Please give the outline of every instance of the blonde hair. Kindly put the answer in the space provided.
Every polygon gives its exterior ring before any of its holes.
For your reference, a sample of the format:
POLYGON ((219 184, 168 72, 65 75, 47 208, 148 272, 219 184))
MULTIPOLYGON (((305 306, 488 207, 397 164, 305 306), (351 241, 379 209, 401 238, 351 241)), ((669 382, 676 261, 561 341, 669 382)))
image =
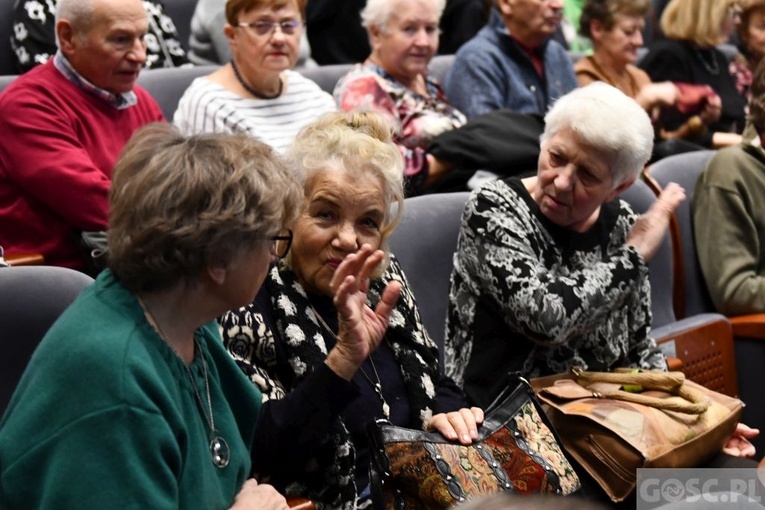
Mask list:
POLYGON ((722 25, 728 15, 729 6, 736 4, 736 0, 671 0, 663 12, 660 22, 661 29, 667 38, 689 41, 703 47, 713 46, 725 42, 725 36, 722 32, 722 25))
POLYGON ((293 221, 302 202, 300 182, 270 147, 246 135, 203 134, 186 137, 170 125, 158 122, 139 129, 130 140, 115 167, 110 195, 110 225, 108 231, 109 267, 122 284, 133 292, 148 292, 169 289, 182 282, 193 283, 211 263, 227 267, 293 221))
MULTIPOLYGON (((325 115, 299 132, 285 156, 288 162, 299 174, 305 184, 305 196, 309 196, 317 177, 325 171, 344 171, 352 175, 370 175, 380 180, 383 186, 381 190, 385 206, 383 222, 381 226, 381 247, 387 256, 378 277, 387 266, 389 255, 388 239, 401 217, 404 197, 403 180, 404 163, 400 152, 392 139, 393 126, 384 115, 371 111, 354 111, 350 112, 334 112, 325 115), (394 202, 398 206, 394 216, 391 210, 394 202)), ((290 265, 290 256, 284 261, 290 265)))

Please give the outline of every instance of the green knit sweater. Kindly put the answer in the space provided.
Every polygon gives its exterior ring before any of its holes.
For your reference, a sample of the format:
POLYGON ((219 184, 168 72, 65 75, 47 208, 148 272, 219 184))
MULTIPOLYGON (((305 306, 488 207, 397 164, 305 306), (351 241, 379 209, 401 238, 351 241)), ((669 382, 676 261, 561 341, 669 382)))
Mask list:
POLYGON ((0 424, 0 508, 25 509, 227 509, 251 471, 250 450, 261 397, 254 385, 245 377, 224 349, 215 323, 209 323, 195 332, 201 348, 190 367, 201 397, 207 401, 200 353, 207 362, 216 433, 227 441, 231 451, 231 463, 222 470, 213 465, 209 451, 209 430, 183 363, 148 324, 134 296, 123 288, 107 270, 81 295, 50 330, 35 353, 0 424))

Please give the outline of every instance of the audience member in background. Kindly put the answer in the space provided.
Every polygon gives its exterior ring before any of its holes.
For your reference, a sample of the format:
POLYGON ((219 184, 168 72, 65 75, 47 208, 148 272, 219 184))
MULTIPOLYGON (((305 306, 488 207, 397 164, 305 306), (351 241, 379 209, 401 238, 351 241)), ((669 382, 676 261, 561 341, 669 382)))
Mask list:
POLYGON ((720 97, 708 97, 695 93, 696 89, 684 84, 679 85, 686 94, 681 94, 680 88, 671 82, 653 83, 645 72, 634 65, 638 50, 643 45, 642 32, 650 5, 649 0, 587 0, 583 6, 580 32, 593 41, 593 54, 582 58, 574 66, 581 87, 596 81, 603 81, 615 87, 636 100, 654 120, 657 139, 654 148, 653 161, 677 153, 703 149, 702 145, 689 141, 696 138, 697 130, 684 127, 674 131, 667 131, 658 122, 662 108, 685 106, 685 98, 692 96, 696 100, 702 100, 704 105, 699 111, 699 118, 709 124, 716 122, 719 116, 720 97))
POLYGON ((518 113, 543 115, 556 99, 577 87, 577 81, 570 58, 565 48, 551 38, 561 24, 563 0, 496 0, 497 8, 492 10, 488 24, 472 39, 460 48, 445 80, 445 90, 452 103, 469 118, 506 107, 518 113))
POLYGON ((752 83, 749 116, 757 135, 754 139, 720 151, 713 156, 706 169, 697 182, 692 205, 695 235, 699 261, 712 300, 719 312, 729 315, 765 313, 765 204, 762 199, 765 189, 765 153, 762 142, 765 131, 765 64, 761 63, 757 68, 752 83))
POLYGON ((360 13, 365 6, 367 0, 310 0, 306 7, 306 29, 311 51, 311 57, 320 65, 345 64, 354 64, 364 60, 369 55, 370 49, 367 33, 362 25, 360 13))
POLYGON ((227 21, 224 30, 232 51, 232 60, 209 75, 195 79, 181 98, 173 120, 174 124, 186 133, 213 132, 245 133, 261 140, 281 152, 290 144, 299 130, 323 114, 336 109, 333 99, 314 82, 291 70, 297 57, 304 25, 303 17, 306 0, 227 0, 225 9, 227 21))
POLYGON ((528 377, 565 372, 576 364, 592 371, 624 366, 666 370, 666 361, 649 334, 651 315, 647 264, 662 240, 672 211, 684 198, 683 190, 674 184, 668 187, 651 210, 639 218, 624 201, 614 198, 633 183, 650 157, 654 132, 648 115, 636 102, 614 88, 599 81, 560 98, 546 116, 537 176, 529 178, 494 181, 474 191, 466 206, 455 259, 446 332, 445 372, 463 385, 470 402, 483 406, 501 392, 507 372, 520 371, 528 377))
POLYGON ((373 112, 329 114, 299 133, 288 155, 290 163, 305 176, 304 205, 294 226, 294 237, 288 258, 272 267, 255 302, 220 318, 225 344, 263 394, 263 404, 255 436, 254 469, 277 487, 290 487, 290 492, 308 497, 327 508, 355 508, 369 497, 368 467, 370 456, 365 427, 373 420, 385 418, 400 426, 436 430, 448 439, 470 445, 484 416, 480 408, 466 409, 463 394, 452 381, 439 374, 437 348, 422 325, 416 303, 398 262, 388 253, 388 239, 400 216, 403 199, 402 159, 390 136, 390 126, 385 117, 373 112), (395 216, 391 209, 393 202, 398 205, 395 216))
POLYGON ((103 231, 108 227, 108 194, 113 166, 132 133, 140 126, 163 119, 160 108, 146 92, 134 84, 146 60, 145 38, 148 28, 148 19, 141 0, 58 0, 56 27, 60 51, 49 61, 16 79, 0 96, 0 242, 8 253, 31 252, 44 254, 46 264, 86 269, 87 259, 77 240, 80 232, 103 231))
POLYGON ((109 235, 110 267, 66 310, 42 341, 19 384, 0 425, 0 507, 19 509, 64 508, 287 509, 286 501, 271 487, 251 480, 251 452, 261 397, 224 349, 215 318, 226 311, 252 301, 280 247, 272 239, 295 213, 300 203, 300 184, 267 146, 245 136, 207 135, 185 138, 164 122, 139 131, 127 146, 114 171, 109 235))
MULTIPOLYGON (((675 131, 684 126, 696 133, 692 140, 706 147, 717 148, 737 144, 741 139, 739 135, 745 126, 745 98, 736 88, 735 82, 728 69, 729 63, 725 55, 715 45, 726 42, 733 31, 738 18, 736 0, 672 0, 664 11, 661 20, 661 27, 666 38, 650 45, 648 54, 641 60, 640 65, 654 82, 690 83, 710 86, 721 99, 719 118, 715 121, 710 120, 715 116, 707 108, 701 113, 694 112, 682 113, 676 109, 667 109, 662 112, 661 121, 665 129, 675 131)), ((717 102, 710 101, 709 106, 718 108, 717 102)))
POLYGON ((452 166, 427 153, 428 146, 435 136, 461 126, 467 121, 464 116, 449 104, 439 84, 428 76, 428 64, 437 51, 439 40, 439 21, 446 0, 369 0, 361 15, 373 49, 364 63, 356 66, 338 82, 334 93, 339 109, 346 111, 370 108, 382 113, 391 120, 395 128, 394 139, 405 160, 406 195, 415 195, 431 189, 448 174, 452 166))
POLYGON ((735 28, 738 40, 738 53, 730 65, 730 71, 734 78, 738 92, 748 100, 750 99, 750 90, 753 73, 765 53, 765 0, 742 0, 739 4, 741 8, 740 15, 740 21, 735 28))
MULTIPOLYGON (((189 46, 188 58, 194 65, 222 65, 232 61, 232 49, 229 43, 229 36, 224 30, 227 21, 226 14, 226 0, 190 0, 197 3, 191 21, 191 34, 188 42, 189 46)), ((308 40, 302 32, 297 55, 294 66, 308 66, 316 64, 310 59, 308 40)), ((279 6, 290 3, 286 0, 272 3, 279 6)), ((269 2, 259 2, 264 5, 269 2)), ((301 0, 304 5, 305 0, 301 0)))
MULTIPOLYGON (((13 31, 11 35, 11 42, 20 72, 25 72, 37 65, 43 64, 57 52, 55 19, 56 7, 60 0, 16 0, 13 11, 13 31)), ((172 19, 166 14, 161 0, 151 0, 143 2, 148 15, 148 30, 144 39, 146 46, 146 56, 145 67, 150 68, 175 67, 189 63, 185 51, 179 39, 178 33, 172 19)))

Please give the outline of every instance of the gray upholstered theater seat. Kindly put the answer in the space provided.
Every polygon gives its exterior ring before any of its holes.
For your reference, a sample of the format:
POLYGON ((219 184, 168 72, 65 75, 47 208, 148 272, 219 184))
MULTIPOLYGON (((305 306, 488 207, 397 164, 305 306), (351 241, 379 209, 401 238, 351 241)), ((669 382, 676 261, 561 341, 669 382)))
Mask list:
POLYGON ((0 359, 0 415, 4 412, 18 381, 35 349, 49 328, 86 286, 93 282, 92 278, 75 270, 51 266, 27 266, 21 267, 0 268, 0 335, 2 355, 0 359))
POLYGON ((144 70, 140 73, 137 83, 142 87, 147 90, 160 106, 167 121, 171 123, 179 101, 185 91, 195 78, 207 75, 216 70, 219 66, 199 66, 175 68, 165 68, 144 70))
POLYGON ((402 220, 390 238, 391 251, 399 260, 410 284, 421 313, 422 320, 429 334, 439 347, 440 365, 443 366, 443 344, 451 273, 453 266, 453 255, 455 251, 460 227, 462 213, 469 195, 468 192, 433 194, 405 199, 402 220))

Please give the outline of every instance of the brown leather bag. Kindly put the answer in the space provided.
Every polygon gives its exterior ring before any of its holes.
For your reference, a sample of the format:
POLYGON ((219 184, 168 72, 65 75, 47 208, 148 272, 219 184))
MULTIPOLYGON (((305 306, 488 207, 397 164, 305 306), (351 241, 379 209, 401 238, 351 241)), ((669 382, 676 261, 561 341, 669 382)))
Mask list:
POLYGON ((734 430, 743 410, 743 404, 740 400, 713 391, 687 380, 681 372, 647 371, 633 374, 627 369, 611 373, 589 372, 574 369, 571 373, 533 379, 531 383, 542 402, 568 453, 594 478, 614 502, 624 501, 635 490, 637 468, 697 467, 717 455, 734 430))

